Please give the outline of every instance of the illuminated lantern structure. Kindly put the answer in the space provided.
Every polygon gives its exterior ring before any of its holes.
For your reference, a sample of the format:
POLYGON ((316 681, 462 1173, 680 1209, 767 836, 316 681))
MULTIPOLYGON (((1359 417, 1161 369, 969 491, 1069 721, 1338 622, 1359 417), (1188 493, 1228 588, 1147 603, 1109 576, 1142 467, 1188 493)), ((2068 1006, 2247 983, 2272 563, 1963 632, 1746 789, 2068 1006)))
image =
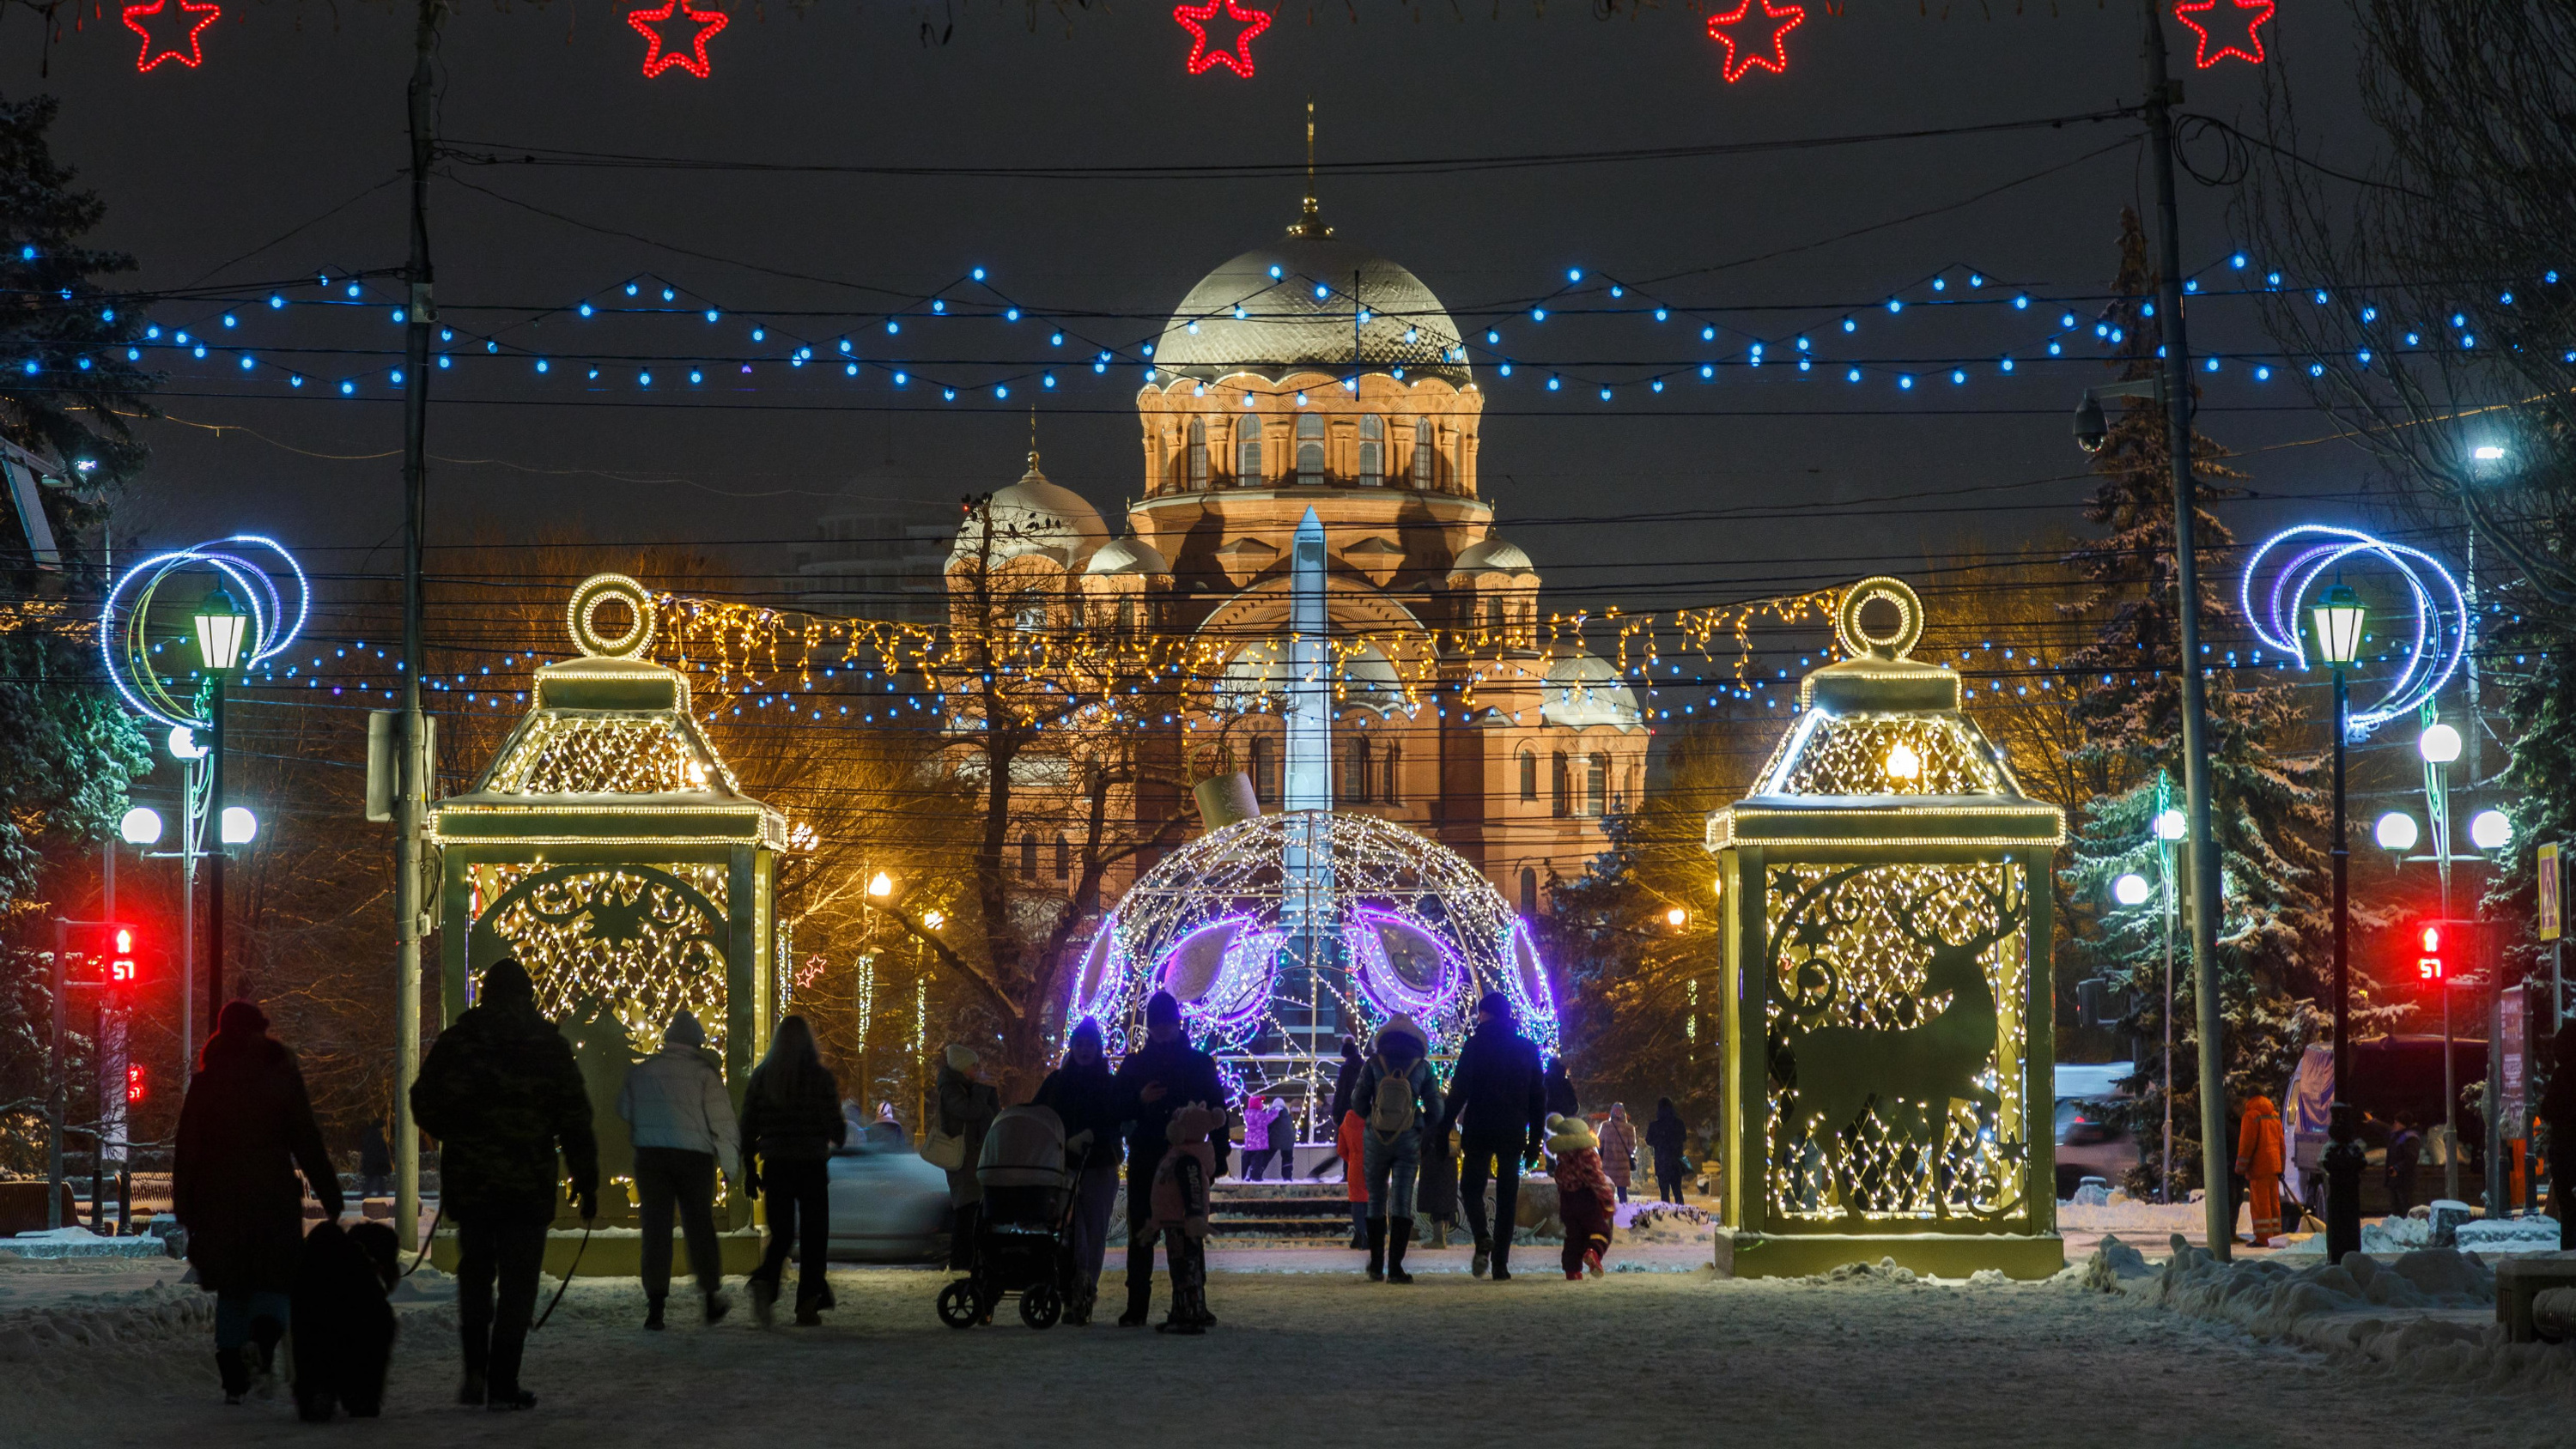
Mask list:
POLYGON ((434 804, 430 831, 441 852, 442 1006, 449 1022, 470 1004, 470 984, 492 961, 515 956, 535 982, 539 1007, 576 1044, 600 1129, 603 1179, 628 1172, 627 1134, 614 1109, 626 1066, 657 1047, 671 1014, 686 1006, 701 1020, 737 1097, 784 1006, 783 948, 774 907, 776 864, 788 834, 782 813, 745 794, 692 717, 686 677, 642 658, 655 632, 654 600, 634 579, 600 574, 572 594, 568 624, 582 657, 537 670, 529 712, 502 745, 472 791, 434 804))
POLYGON ((1952 1277, 1991 1267, 2017 1278, 2046 1278, 2064 1266, 2054 1199, 2049 880, 2062 812, 2024 795, 1998 749, 1964 713, 1957 674, 1907 657, 1924 628, 1920 601, 1902 581, 1877 577, 1852 586, 1837 611, 1838 634, 1848 658, 1806 676, 1798 721, 1776 748, 1749 797, 1710 815, 1705 845, 1717 857, 1724 912, 1723 1263, 1740 1276, 1794 1276, 1893 1257, 1900 1266, 1952 1277), (1893 606, 1894 627, 1872 628, 1867 615, 1893 606))

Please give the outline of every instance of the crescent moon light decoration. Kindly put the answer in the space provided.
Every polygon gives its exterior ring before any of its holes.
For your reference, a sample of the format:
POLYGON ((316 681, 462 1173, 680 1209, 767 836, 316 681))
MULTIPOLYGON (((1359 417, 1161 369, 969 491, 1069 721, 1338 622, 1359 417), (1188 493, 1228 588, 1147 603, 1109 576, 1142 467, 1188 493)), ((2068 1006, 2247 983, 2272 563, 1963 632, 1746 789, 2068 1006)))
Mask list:
POLYGON ((193 698, 184 701, 171 693, 166 679, 152 664, 151 616, 157 590, 174 575, 191 570, 213 571, 251 614, 241 668, 245 675, 286 649, 300 633, 309 611, 309 585, 298 564, 279 543, 262 536, 239 535, 151 556, 128 568, 109 590, 101 607, 99 641, 107 672, 119 694, 138 712, 167 726, 203 729, 209 725, 193 698), (280 576, 292 582, 281 589, 280 576))
POLYGON ((2354 530, 2322 525, 2300 525, 2278 533, 2255 549, 2248 560, 2240 590, 2240 605, 2262 643, 2298 659, 2303 670, 2310 664, 2299 613, 2310 589, 2348 561, 2370 561, 2391 570, 2402 580, 2414 604, 2412 641, 2405 649, 2403 667, 2378 700, 2348 713, 2349 736, 2362 737, 2389 720, 2412 712, 2447 683, 2459 667, 2465 649, 2467 606, 2459 586, 2441 563, 2428 553, 2354 530))

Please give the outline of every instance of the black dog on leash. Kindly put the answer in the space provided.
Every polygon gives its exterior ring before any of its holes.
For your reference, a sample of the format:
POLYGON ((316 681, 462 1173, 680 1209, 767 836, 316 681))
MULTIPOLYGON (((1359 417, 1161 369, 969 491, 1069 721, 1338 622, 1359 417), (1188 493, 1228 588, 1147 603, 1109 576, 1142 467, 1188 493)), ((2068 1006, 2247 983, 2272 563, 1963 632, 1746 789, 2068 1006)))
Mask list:
POLYGON ((347 1229, 326 1221, 305 1236, 297 1260, 292 1288, 292 1327, 294 1342, 294 1394, 301 1418, 312 1423, 330 1420, 336 1403, 354 1417, 375 1417, 381 1410, 397 1323, 387 1295, 399 1277, 397 1236, 386 1224, 366 1221, 347 1229))

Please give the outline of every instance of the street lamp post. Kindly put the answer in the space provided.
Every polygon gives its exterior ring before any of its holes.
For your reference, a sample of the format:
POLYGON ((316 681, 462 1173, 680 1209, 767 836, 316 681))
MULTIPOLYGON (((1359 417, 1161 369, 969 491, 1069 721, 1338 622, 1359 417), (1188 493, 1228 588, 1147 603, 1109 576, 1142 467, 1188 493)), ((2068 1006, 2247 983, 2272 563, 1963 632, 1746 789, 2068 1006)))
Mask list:
POLYGON ((209 1023, 216 1021, 223 1006, 224 978, 226 826, 224 746, 226 685, 232 672, 239 667, 250 618, 221 586, 210 590, 194 616, 194 629, 207 682, 209 739, 207 817, 215 826, 218 847, 210 854, 205 961, 209 1023))
POLYGON ((2346 1254, 2360 1251, 2360 1181, 2366 1154, 2357 1137, 2356 1111, 2349 1101, 2350 1042, 2349 925, 2346 767, 2349 714, 2347 668, 2356 660, 2365 618, 2364 606, 2356 592, 2339 582, 2321 595, 2312 612, 2320 654, 2331 667, 2333 690, 2334 797, 2331 845, 2334 903, 2333 1103, 2330 1118, 2330 1144, 2323 1160, 2328 1179, 2327 1220, 2327 1262, 2340 1263, 2346 1254))

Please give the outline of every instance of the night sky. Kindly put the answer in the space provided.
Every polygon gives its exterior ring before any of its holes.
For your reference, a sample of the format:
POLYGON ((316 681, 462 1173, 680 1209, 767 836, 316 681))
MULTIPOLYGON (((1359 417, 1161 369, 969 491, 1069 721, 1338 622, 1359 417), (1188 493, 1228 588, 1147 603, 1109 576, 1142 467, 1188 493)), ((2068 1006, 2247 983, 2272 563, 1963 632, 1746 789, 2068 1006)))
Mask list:
MULTIPOLYGON (((2009 553, 2036 530, 2073 528, 2085 474, 2067 420, 2081 386, 2105 378, 2090 324, 2114 265, 2117 208, 2150 195, 2135 121, 1727 157, 1323 180, 1322 206, 1339 234, 1411 266, 1476 337, 1498 326, 1514 377, 1476 358, 1489 399, 1482 472, 1505 531, 1537 557, 1555 607, 1668 607, 1840 582, 1962 545, 2009 553), (1568 271, 1640 280, 1672 307, 1784 309, 1711 315, 1740 330, 1722 346, 1640 316, 1527 318, 1568 271), (1983 357, 1963 387, 1938 366, 1901 392, 1892 358, 1983 357), (1742 355, 1747 337, 1766 338, 1773 366, 1697 381, 1699 358, 1742 355), (1966 294, 1972 270, 1989 298, 2029 290, 2030 312, 1922 306, 1966 294), (1782 364, 1801 330, 1828 361, 1804 378, 1782 364), (2061 363, 2044 357, 2061 309, 2081 317, 2061 363), (1655 363, 1676 374, 1661 397, 1616 363, 1655 363), (1741 517, 1637 524, 1628 515, 1732 509, 1741 517), (1607 405, 1576 374, 1622 382, 1607 405)), ((1258 75, 1184 74, 1189 39, 1159 4, 1071 12, 999 7, 742 7, 709 46, 712 78, 639 75, 645 45, 616 4, 464 5, 446 28, 441 128, 456 141, 688 157, 940 167, 1294 163, 1311 96, 1326 161, 1482 157, 1936 129, 2098 111, 2139 97, 2139 23, 2133 2, 1860 0, 1790 33, 1788 72, 1725 85, 1701 13, 1426 9, 1292 7, 1252 46, 1258 75), (950 44, 924 46, 920 26, 955 15, 950 44)), ((432 199, 442 320, 485 330, 648 273, 723 308, 723 320, 620 323, 616 346, 737 355, 763 315, 806 337, 882 352, 889 297, 925 297, 979 265, 1031 312, 1086 311, 1079 330, 1129 349, 1106 378, 1069 357, 1058 389, 960 397, 763 360, 752 391, 632 384, 631 366, 591 386, 569 369, 539 379, 524 352, 437 375, 432 536, 441 542, 568 530, 607 540, 731 542, 752 591, 838 498, 946 503, 1017 477, 1037 393, 1047 471, 1112 514, 1139 489, 1132 352, 1200 275, 1294 219, 1297 178, 1111 181, 491 167, 450 164, 432 199)), ((398 521, 400 413, 381 358, 303 358, 314 381, 292 393, 271 348, 400 346, 389 274, 366 312, 260 306, 268 284, 403 263, 403 184, 403 132, 411 6, 225 3, 198 68, 136 72, 137 39, 108 11, 46 49, 26 8, 0 10, 0 89, 62 96, 55 147, 110 204, 102 241, 137 255, 142 287, 242 283, 239 341, 172 368, 171 417, 252 432, 154 424, 152 473, 120 520, 121 543, 273 531, 333 573, 390 570, 398 521), (217 369, 245 345, 262 357, 247 378, 217 369), (374 370, 354 401, 333 380, 374 370)), ((2301 513, 2347 518, 2370 465, 2326 432, 2293 383, 2234 362, 2210 385, 2202 425, 2239 451, 2262 493, 2316 498, 2301 513)), ((2289 0, 2266 35, 2319 151, 2350 164, 2367 157, 2342 6, 2289 0)), ((1046 324, 914 320, 902 340, 924 359, 1045 358, 1046 324)), ((2228 194, 2185 182, 2186 266, 2230 286, 2228 194)), ((2187 108, 2257 126, 2261 80, 2243 63, 2193 74, 2187 108)), ((2259 350, 2250 304, 2211 298, 2192 314, 2196 349, 2259 350)), ((508 343, 579 350, 578 322, 559 314, 508 343)), ((155 318, 207 327, 220 305, 169 301, 155 318)), ((2228 507, 2241 532, 2289 511, 2267 503, 2228 507)))

